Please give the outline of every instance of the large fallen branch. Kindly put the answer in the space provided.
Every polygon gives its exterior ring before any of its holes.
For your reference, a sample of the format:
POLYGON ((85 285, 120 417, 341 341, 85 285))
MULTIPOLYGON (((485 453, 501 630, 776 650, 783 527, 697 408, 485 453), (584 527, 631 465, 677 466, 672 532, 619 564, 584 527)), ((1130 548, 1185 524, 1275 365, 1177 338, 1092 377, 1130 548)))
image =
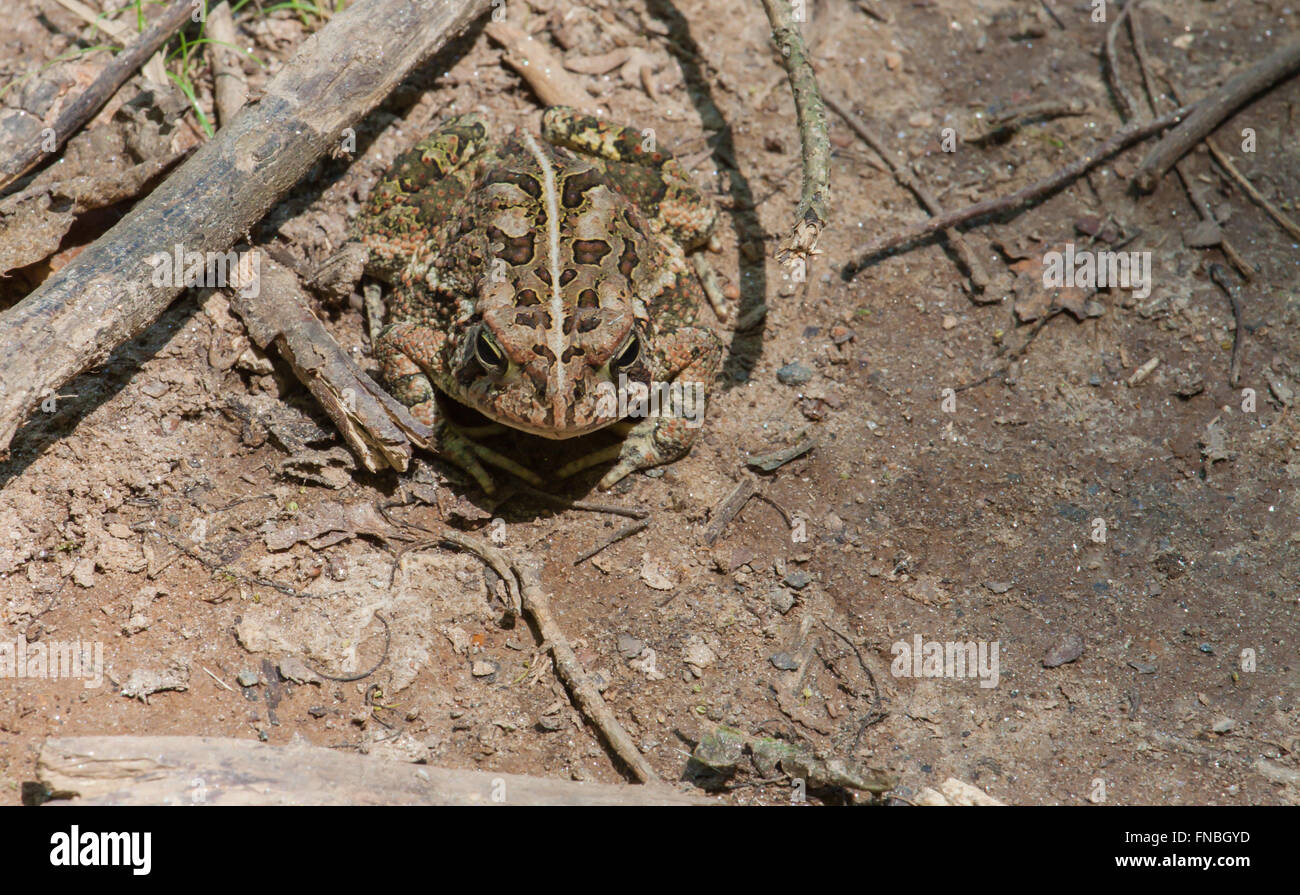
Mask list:
POLYGON ((275 747, 243 739, 181 736, 94 736, 47 739, 40 747, 37 768, 39 781, 54 798, 75 798, 78 805, 642 805, 699 805, 711 802, 661 785, 590 784, 485 771, 453 770, 343 753, 316 746, 275 747))
POLYGON ((8 447, 17 429, 40 401, 77 374, 105 361, 114 348, 145 330, 185 286, 182 277, 173 277, 170 285, 154 285, 154 268, 147 260, 180 244, 186 252, 224 252, 268 211, 341 137, 341 132, 377 105, 407 74, 487 9, 491 0, 359 0, 302 44, 294 59, 267 85, 266 92, 112 229, 30 295, 0 317, 0 451, 8 447))

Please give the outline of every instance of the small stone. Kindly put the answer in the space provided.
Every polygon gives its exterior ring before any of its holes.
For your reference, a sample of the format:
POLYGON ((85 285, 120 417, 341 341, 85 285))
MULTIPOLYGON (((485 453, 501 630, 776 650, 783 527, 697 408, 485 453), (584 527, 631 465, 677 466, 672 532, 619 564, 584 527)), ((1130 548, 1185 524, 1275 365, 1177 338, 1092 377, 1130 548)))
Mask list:
POLYGON ((890 50, 883 55, 883 60, 886 67, 889 71, 897 71, 901 68, 903 61, 901 54, 890 50))
POLYGON ((491 661, 479 659, 474 661, 471 666, 471 674, 477 678, 488 678, 495 677, 499 669, 497 663, 491 661))
POLYGON ((328 714, 328 710, 323 706, 313 706, 308 709, 308 714, 317 719, 321 718, 328 714))
POLYGON ((94 559, 86 558, 79 561, 75 566, 72 575, 74 582, 79 586, 86 588, 93 587, 95 582, 95 568, 94 559))
POLYGON ((790 611, 793 607, 796 601, 795 595, 785 588, 779 587, 774 587, 767 593, 767 599, 770 605, 778 612, 783 615, 790 611))
POLYGON ((945 315, 942 319, 941 325, 944 330, 950 330, 956 327, 958 323, 957 318, 953 315, 945 315))
POLYGON ((1221 735, 1229 732, 1236 728, 1237 722, 1231 718, 1223 717, 1215 721, 1212 727, 1213 732, 1221 735))
POLYGON ((1212 220, 1204 220, 1184 233, 1184 242, 1188 247, 1197 248, 1211 247, 1219 244, 1222 240, 1222 234, 1218 225, 1212 220))
POLYGON ((257 671, 251 670, 243 670, 237 674, 237 681, 241 687, 250 688, 256 686, 260 683, 260 677, 257 671))
POLYGON ((1214 648, 1210 643, 1206 642, 1201 644, 1197 647, 1199 651, 1205 654, 1212 655, 1214 654, 1214 648))
POLYGON ((788 652, 779 652, 770 656, 770 661, 777 669, 786 671, 795 670, 799 667, 799 663, 788 652))
POLYGON ((683 659, 686 664, 698 668, 706 668, 717 662, 718 656, 705 642, 701 636, 697 634, 687 636, 683 650, 683 659))
POLYGON ((1179 578, 1186 572, 1186 560, 1182 555, 1176 552, 1166 552, 1157 557, 1153 564, 1155 568, 1171 580, 1179 578))
POLYGON ((623 634, 618 637, 617 645, 618 651, 625 659, 631 660, 637 658, 645 647, 645 643, 639 639, 627 634, 623 634))
POLYGON ((1013 582, 999 581, 988 581, 983 584, 991 592, 999 595, 1007 593, 1013 586, 1013 582))
POLYGON ((855 332, 851 329, 842 325, 835 325, 830 331, 831 341, 838 346, 853 341, 856 337, 855 332))
POLYGON ((777 372, 777 378, 783 384, 790 386, 796 386, 805 384, 812 378, 814 370, 801 363, 793 362, 780 368, 777 372))
POLYGON ((784 576, 783 583, 798 590, 804 588, 813 580, 811 575, 807 572, 802 570, 792 570, 784 576))
POLYGON ((1075 661, 1081 656, 1084 650, 1084 642, 1081 636, 1074 632, 1070 632, 1063 635, 1059 641, 1049 649, 1042 661, 1045 668, 1052 668, 1075 661))

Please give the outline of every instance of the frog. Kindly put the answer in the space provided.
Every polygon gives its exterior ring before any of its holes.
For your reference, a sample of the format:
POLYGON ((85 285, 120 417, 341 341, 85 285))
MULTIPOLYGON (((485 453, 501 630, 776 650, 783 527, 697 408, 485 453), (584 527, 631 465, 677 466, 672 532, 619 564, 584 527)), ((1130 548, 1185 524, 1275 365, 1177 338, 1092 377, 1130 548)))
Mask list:
POLYGON ((723 345, 713 331, 696 323, 705 295, 687 254, 715 242, 716 205, 695 185, 679 161, 647 133, 566 107, 556 105, 543 111, 539 137, 524 127, 498 137, 480 113, 453 114, 396 160, 377 184, 354 223, 354 237, 368 249, 367 273, 388 285, 388 319, 374 341, 374 353, 385 388, 434 434, 434 452, 463 469, 489 495, 496 490, 492 466, 541 489, 611 461, 596 487, 607 491, 631 473, 672 462, 689 452, 703 422, 704 404, 718 371, 723 345), (551 440, 573 439, 610 428, 619 439, 541 474, 484 443, 487 437, 519 431, 551 440), (484 425, 464 425, 442 410, 440 396, 481 413, 484 425), (655 406, 641 399, 664 385, 662 394, 699 395, 698 407, 670 401, 655 406))

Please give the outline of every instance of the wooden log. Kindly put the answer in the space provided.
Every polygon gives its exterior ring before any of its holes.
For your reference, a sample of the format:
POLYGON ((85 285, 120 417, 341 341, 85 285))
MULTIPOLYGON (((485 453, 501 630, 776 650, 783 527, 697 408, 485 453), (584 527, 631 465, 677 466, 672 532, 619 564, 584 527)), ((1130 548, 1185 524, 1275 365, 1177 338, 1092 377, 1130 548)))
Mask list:
POLYGON ((94 736, 46 739, 38 753, 37 778, 56 799, 74 799, 78 805, 510 805, 712 805, 708 799, 661 785, 617 785, 586 783, 483 771, 446 769, 351 754, 314 746, 269 746, 251 740, 186 736, 94 736))
POLYGON ((107 233, 0 318, 0 451, 7 449, 19 425, 41 401, 74 376, 106 360, 114 348, 145 330, 185 286, 176 278, 168 285, 154 285, 154 268, 146 260, 179 244, 188 252, 224 252, 296 184, 316 160, 339 143, 343 131, 377 105, 409 72, 490 7, 490 0, 358 0, 303 43, 297 54, 269 84, 261 101, 248 106, 174 174, 107 233))

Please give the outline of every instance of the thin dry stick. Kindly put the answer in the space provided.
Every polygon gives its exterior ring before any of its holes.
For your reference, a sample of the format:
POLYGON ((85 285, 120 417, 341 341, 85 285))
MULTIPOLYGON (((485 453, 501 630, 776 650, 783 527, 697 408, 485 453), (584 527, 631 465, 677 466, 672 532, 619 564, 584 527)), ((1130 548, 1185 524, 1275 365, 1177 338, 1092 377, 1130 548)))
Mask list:
POLYGON ((829 195, 830 145, 824 105, 803 37, 796 23, 788 0, 763 0, 773 37, 792 89, 802 148, 802 183, 801 198, 796 214, 796 222, 786 243, 777 254, 777 261, 795 263, 814 253, 817 241, 828 220, 829 195))
POLYGON ((1241 351, 1244 340, 1243 335, 1243 314, 1237 285, 1233 283, 1222 266, 1217 264, 1211 264, 1208 269, 1210 276, 1228 297, 1234 317, 1234 335, 1229 370, 1229 385, 1234 388, 1238 387, 1240 379, 1241 351))
POLYGON ((712 519, 703 537, 704 543, 709 546, 716 542, 732 519, 736 516, 748 501, 756 493, 756 488, 752 479, 747 476, 742 478, 712 514, 712 519))
POLYGON ((8 186, 37 164, 46 153, 57 151, 69 137, 89 121, 146 60, 189 20, 194 7, 192 0, 174 0, 158 18, 155 24, 127 49, 112 59, 88 88, 60 114, 53 127, 53 140, 30 141, 15 151, 0 152, 0 191, 8 186))
POLYGON ((1129 15, 1140 0, 1129 0, 1124 5, 1107 31, 1104 46, 1108 82, 1117 100, 1122 119, 1127 121, 1133 118, 1136 112, 1136 105, 1132 96, 1120 79, 1115 50, 1116 35, 1129 15))
POLYGON ((220 125, 228 124, 247 100, 247 83, 240 61, 241 52, 236 48, 238 39, 233 17, 229 4, 223 0, 208 13, 207 35, 214 42, 208 45, 213 70, 214 100, 220 125))
POLYGON ((490 38, 503 46, 505 50, 503 60, 525 80, 544 105, 570 106, 594 114, 598 111, 595 102, 578 80, 569 75, 561 63, 543 44, 521 29, 504 21, 489 21, 484 30, 490 38))
MULTIPOLYGON (((97 11, 76 0, 55 0, 62 6, 92 26, 104 32, 120 45, 127 46, 136 33, 132 27, 107 17, 110 13, 101 14, 97 11)), ((160 52, 154 54, 142 67, 142 72, 147 79, 162 86, 167 83, 164 57, 160 52)))
MULTIPOLYGON (((1143 31, 1138 8, 1143 0, 1132 0, 1133 13, 1128 20, 1131 38, 1151 112, 1158 113, 1159 105, 1156 92, 1153 87, 1143 31)), ((1208 202, 1196 187, 1187 172, 1185 161, 1180 161, 1174 164, 1174 169, 1191 203, 1202 220, 1218 225, 1216 218, 1208 202)), ((1243 277, 1249 280, 1254 279, 1249 265, 1226 235, 1220 233, 1219 248, 1243 277)))
POLYGON ((543 491, 521 482, 517 482, 513 484, 517 492, 529 495, 540 501, 560 509, 569 509, 599 513, 605 513, 639 519, 648 517, 649 511, 642 508, 631 508, 595 502, 576 500, 543 491))
POLYGON ((1231 78, 1216 91, 1198 101, 1193 112, 1156 145, 1140 165, 1132 180, 1141 192, 1150 192, 1178 159, 1220 125, 1230 114, 1251 97, 1300 70, 1300 40, 1276 51, 1262 61, 1231 78))
MULTIPOLYGON (((513 610, 517 613, 523 606, 521 591, 515 573, 515 566, 511 559, 501 550, 476 537, 449 528, 438 531, 437 536, 439 540, 475 554, 482 560, 505 582, 513 610)), ((437 542, 428 542, 421 545, 414 546, 403 553, 407 552, 411 549, 424 549, 437 542)), ((422 527, 406 523, 409 527, 416 528, 422 527)))
POLYGON ((580 710, 597 726, 613 750, 642 783, 660 782, 660 778, 641 754, 636 745, 610 709, 584 669, 561 629, 552 616, 548 598, 541 585, 538 568, 532 560, 516 563, 524 609, 532 618, 545 643, 549 645, 558 676, 569 689, 580 710))
MULTIPOLYGON (((1265 197, 1245 176, 1235 165, 1229 156, 1220 149, 1211 137, 1207 136, 1204 142, 1214 159, 1233 181, 1237 183, 1247 195, 1269 214, 1284 230, 1294 238, 1300 240, 1300 226, 1265 197)), ((1171 94, 1177 102, 1181 102, 1179 91, 1172 81, 1166 78, 1171 94)))
POLYGON ((578 565, 594 556, 616 543, 644 530, 649 524, 647 520, 643 519, 629 523, 621 528, 603 542, 585 551, 573 561, 573 565, 578 565))
MULTIPOLYGON (((879 155, 903 187, 913 192, 921 203, 932 216, 942 214, 942 210, 934 198, 906 168, 895 163, 880 139, 870 130, 862 120, 834 97, 826 93, 824 97, 826 105, 843 118, 850 128, 879 155)), ((969 275, 972 287, 977 292, 983 292, 989 283, 989 277, 982 264, 958 231, 953 228, 944 230, 944 236, 956 253, 965 273, 969 275)))
POLYGON ((1000 114, 989 117, 986 123, 986 131, 963 139, 964 142, 977 145, 1008 137, 1030 121, 1082 115, 1089 111, 1088 104, 1078 99, 1067 101, 1045 101, 1007 110, 1000 114))
POLYGON ((892 236, 879 239, 862 251, 857 259, 846 266, 842 274, 847 280, 863 269, 875 257, 892 249, 977 218, 1007 211, 1055 192, 1088 170, 1136 142, 1143 140, 1180 121, 1192 112, 1195 106, 1185 106, 1158 119, 1134 121, 1124 127, 1094 151, 1077 159, 1051 175, 1009 195, 985 201, 917 223, 892 236))

